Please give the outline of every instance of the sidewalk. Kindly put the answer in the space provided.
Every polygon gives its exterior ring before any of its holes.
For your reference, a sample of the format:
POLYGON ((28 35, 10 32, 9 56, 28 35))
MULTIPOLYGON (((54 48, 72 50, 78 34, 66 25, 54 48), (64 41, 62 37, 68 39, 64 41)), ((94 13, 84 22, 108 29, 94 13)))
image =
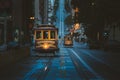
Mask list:
POLYGON ((13 64, 22 59, 29 56, 30 54, 30 50, 29 46, 20 47, 16 49, 14 49, 6 50, 6 47, 2 46, 0 46, 0 51, 1 49, 0 54, 0 68, 6 67, 8 65, 12 64, 13 62, 13 64))

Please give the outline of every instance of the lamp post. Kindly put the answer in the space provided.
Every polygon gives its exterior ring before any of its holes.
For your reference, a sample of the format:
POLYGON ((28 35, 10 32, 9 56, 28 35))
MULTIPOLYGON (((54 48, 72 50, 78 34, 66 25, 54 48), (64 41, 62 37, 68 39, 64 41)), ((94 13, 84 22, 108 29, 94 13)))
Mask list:
POLYGON ((34 25, 34 20, 36 19, 32 16, 28 19, 30 19, 29 25, 29 29, 32 29, 34 25))

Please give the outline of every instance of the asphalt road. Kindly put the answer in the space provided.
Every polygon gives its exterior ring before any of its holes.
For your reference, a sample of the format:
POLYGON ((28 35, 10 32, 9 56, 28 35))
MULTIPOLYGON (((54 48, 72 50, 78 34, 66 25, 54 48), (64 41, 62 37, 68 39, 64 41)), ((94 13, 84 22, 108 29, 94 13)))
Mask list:
POLYGON ((102 50, 98 50, 94 49, 90 50, 85 43, 78 43, 74 42, 74 46, 72 47, 67 47, 60 45, 60 51, 58 52, 53 56, 53 55, 51 52, 48 56, 46 53, 41 53, 43 54, 36 52, 31 52, 31 56, 27 58, 22 60, 15 64, 12 64, 8 66, 3 69, 1 69, 0 76, 0 80, 120 80, 119 73, 120 75, 120 68, 119 70, 120 64, 120 54, 118 53, 110 52, 106 52, 102 50))

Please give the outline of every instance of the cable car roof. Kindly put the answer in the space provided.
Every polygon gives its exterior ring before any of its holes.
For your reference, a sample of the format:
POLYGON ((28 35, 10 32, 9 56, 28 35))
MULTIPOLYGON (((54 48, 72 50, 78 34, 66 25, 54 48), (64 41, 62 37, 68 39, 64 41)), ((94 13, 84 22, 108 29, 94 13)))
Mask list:
POLYGON ((38 29, 47 30, 52 30, 59 29, 55 27, 55 25, 43 24, 39 25, 38 26, 33 28, 35 30, 40 30, 38 29))

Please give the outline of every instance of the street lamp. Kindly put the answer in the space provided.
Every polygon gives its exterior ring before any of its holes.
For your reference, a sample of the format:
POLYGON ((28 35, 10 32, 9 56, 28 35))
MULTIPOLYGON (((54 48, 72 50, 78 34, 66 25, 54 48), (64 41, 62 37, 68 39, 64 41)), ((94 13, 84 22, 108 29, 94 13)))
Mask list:
POLYGON ((35 18, 31 16, 29 19, 32 20, 36 19, 35 18))
POLYGON ((74 11, 77 13, 78 11, 79 13, 79 10, 77 6, 74 11))
POLYGON ((28 28, 31 30, 34 25, 34 22, 35 18, 36 17, 32 16, 27 19, 29 19, 28 28))

